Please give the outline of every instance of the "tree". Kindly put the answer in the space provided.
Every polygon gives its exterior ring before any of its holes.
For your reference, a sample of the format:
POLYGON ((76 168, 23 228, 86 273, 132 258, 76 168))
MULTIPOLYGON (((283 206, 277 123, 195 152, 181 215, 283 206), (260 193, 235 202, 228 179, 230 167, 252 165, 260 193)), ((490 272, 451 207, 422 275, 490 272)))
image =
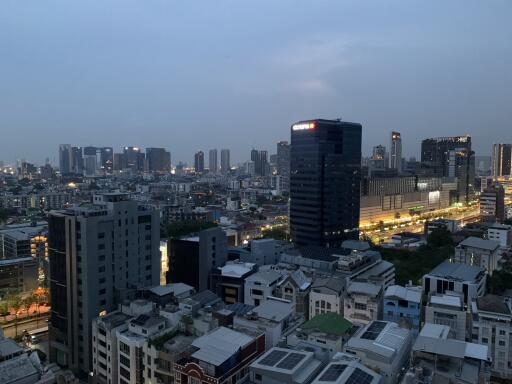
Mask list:
POLYGON ((23 305, 22 301, 18 295, 11 295, 8 301, 10 306, 15 312, 15 322, 14 320, 15 326, 15 337, 19 336, 18 335, 17 330, 18 332, 18 313, 20 309, 21 309, 23 305))
POLYGON ((6 322, 6 317, 10 314, 9 310, 9 306, 7 301, 5 300, 1 302, 0 303, 0 316, 3 316, 4 318, 4 322, 6 322))
POLYGON ((453 241, 451 235, 451 234, 447 229, 441 228, 435 228, 428 236, 427 240, 428 244, 434 247, 451 246, 453 245, 453 241))
POLYGON ((37 325, 39 325, 40 311, 40 304, 43 299, 48 296, 48 290, 44 288, 40 287, 33 291, 32 296, 33 297, 36 304, 37 312, 37 325))
POLYGON ((168 239, 169 238, 174 239, 191 234, 192 233, 196 233, 209 228, 215 227, 218 225, 213 222, 200 221, 194 220, 188 220, 184 221, 181 221, 169 224, 166 229, 168 239))

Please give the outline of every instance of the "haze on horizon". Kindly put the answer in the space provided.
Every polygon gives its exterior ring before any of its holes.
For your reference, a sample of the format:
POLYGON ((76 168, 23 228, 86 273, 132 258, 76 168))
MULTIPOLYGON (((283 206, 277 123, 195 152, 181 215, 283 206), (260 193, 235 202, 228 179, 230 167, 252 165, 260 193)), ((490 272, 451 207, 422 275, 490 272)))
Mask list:
POLYGON ((0 3, 0 159, 7 162, 22 158, 40 163, 48 156, 55 164, 59 144, 111 146, 117 151, 124 145, 164 147, 171 151, 174 164, 180 160, 192 163, 194 151, 229 148, 234 162, 247 160, 252 147, 275 153, 275 142, 289 139, 289 127, 295 121, 313 118, 340 118, 363 124, 363 153, 367 155, 375 144, 388 146, 391 129, 402 132, 404 156, 419 156, 420 140, 427 137, 471 134, 476 155, 489 155, 492 142, 512 142, 512 22, 512 2, 507 0, 397 1, 297 1, 287 0, 229 1, 117 0, 77 2, 62 0, 35 1, 5 0, 0 3))

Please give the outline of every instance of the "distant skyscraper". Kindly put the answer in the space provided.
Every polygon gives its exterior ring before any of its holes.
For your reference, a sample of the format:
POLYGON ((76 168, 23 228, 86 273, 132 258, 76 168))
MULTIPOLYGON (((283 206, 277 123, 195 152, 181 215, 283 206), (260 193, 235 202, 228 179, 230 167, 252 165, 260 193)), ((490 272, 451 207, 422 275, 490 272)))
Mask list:
POLYGON ((59 169, 61 174, 63 175, 67 174, 72 173, 72 148, 70 144, 61 144, 59 147, 59 169))
POLYGON ((102 171, 108 174, 110 174, 113 170, 113 148, 111 147, 104 147, 100 149, 100 167, 102 171))
POLYGON ((288 193, 290 185, 290 144, 286 141, 281 141, 277 143, 277 174, 280 175, 281 189, 284 192, 288 193))
POLYGON ((98 150, 96 147, 88 146, 83 148, 84 165, 85 175, 90 176, 96 175, 98 160, 98 150))
POLYGON ((265 150, 260 150, 252 149, 251 152, 251 161, 254 162, 255 175, 258 176, 267 176, 269 170, 268 157, 268 152, 265 150))
POLYGON ((82 174, 84 169, 83 148, 81 147, 72 147, 71 152, 72 150, 72 157, 71 172, 74 173, 78 174, 82 174))
POLYGON ((134 171, 144 171, 144 166, 145 156, 141 148, 135 147, 124 147, 123 158, 125 165, 125 167, 134 171))
POLYGON ((512 175, 512 144, 493 144, 492 163, 492 173, 493 177, 497 178, 502 177, 508 177, 512 175))
POLYGON ((171 154, 163 148, 146 148, 146 156, 148 167, 149 172, 158 172, 169 171, 171 167, 171 154))
POLYGON ((338 120, 319 120, 297 122, 291 128, 290 207, 290 231, 293 242, 298 246, 313 245, 339 245, 345 239, 358 239, 360 199, 361 143, 362 125, 355 123, 345 122, 338 120))
POLYGON ((217 149, 211 149, 209 152, 209 169, 210 173, 217 173, 218 171, 218 154, 217 149))
POLYGON ((474 198, 475 160, 474 152, 471 149, 471 136, 455 136, 453 137, 443 137, 426 139, 422 141, 421 152, 421 161, 423 166, 430 167, 434 173, 444 177, 457 178, 457 189, 459 202, 466 204, 474 198))
POLYGON ((389 168, 395 169, 399 172, 403 171, 402 170, 402 145, 401 134, 398 132, 392 132, 391 137, 391 142, 389 160, 389 168))
POLYGON ((223 173, 227 173, 229 172, 231 168, 230 159, 230 150, 228 149, 222 149, 221 152, 221 172, 223 173))
POLYGON ((194 164, 195 172, 200 173, 204 172, 204 152, 202 151, 198 151, 195 155, 194 160, 194 164))
POLYGON ((101 314, 116 310, 121 302, 131 297, 140 288, 158 285, 160 280, 159 215, 157 210, 150 210, 129 199, 128 194, 112 193, 93 197, 93 205, 83 206, 50 213, 48 220, 48 235, 50 270, 50 289, 52 309, 49 327, 49 360, 72 370, 89 373, 91 365, 91 320, 101 314))

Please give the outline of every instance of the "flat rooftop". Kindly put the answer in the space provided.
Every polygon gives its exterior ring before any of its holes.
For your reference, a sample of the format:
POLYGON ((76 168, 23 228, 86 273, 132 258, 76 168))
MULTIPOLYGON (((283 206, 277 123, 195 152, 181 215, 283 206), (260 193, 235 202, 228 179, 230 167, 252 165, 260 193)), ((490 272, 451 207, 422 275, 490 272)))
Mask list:
POLYGON ((473 282, 478 280, 485 275, 485 269, 478 267, 460 263, 452 263, 445 261, 433 269, 428 275, 429 275, 449 280, 464 281, 473 282))

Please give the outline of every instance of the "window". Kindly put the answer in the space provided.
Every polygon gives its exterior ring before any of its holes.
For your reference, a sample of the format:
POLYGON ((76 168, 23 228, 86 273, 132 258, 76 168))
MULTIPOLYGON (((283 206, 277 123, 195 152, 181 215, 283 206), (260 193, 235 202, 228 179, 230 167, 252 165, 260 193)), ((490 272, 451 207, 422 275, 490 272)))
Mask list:
POLYGON ((367 306, 366 304, 358 303, 356 301, 355 305, 355 309, 360 310, 367 310, 367 306))
POLYGON ((197 378, 189 376, 188 379, 188 384, 201 384, 201 381, 197 378))
POLYGON ((482 338, 482 343, 487 344, 488 342, 488 338, 482 338))
POLYGON ((506 331, 504 330, 499 330, 499 335, 502 336, 506 335, 506 331))
POLYGON ((119 350, 124 353, 128 355, 130 355, 130 347, 126 344, 121 341, 119 341, 119 350))
POLYGON ((120 375, 128 380, 130 380, 130 372, 121 366, 120 369, 120 375))
POLYGON ((506 342, 502 340, 499 340, 498 345, 501 346, 506 346, 506 342))
POLYGON ((130 366, 130 359, 125 356, 122 354, 119 355, 119 360, 121 364, 129 368, 130 366))

